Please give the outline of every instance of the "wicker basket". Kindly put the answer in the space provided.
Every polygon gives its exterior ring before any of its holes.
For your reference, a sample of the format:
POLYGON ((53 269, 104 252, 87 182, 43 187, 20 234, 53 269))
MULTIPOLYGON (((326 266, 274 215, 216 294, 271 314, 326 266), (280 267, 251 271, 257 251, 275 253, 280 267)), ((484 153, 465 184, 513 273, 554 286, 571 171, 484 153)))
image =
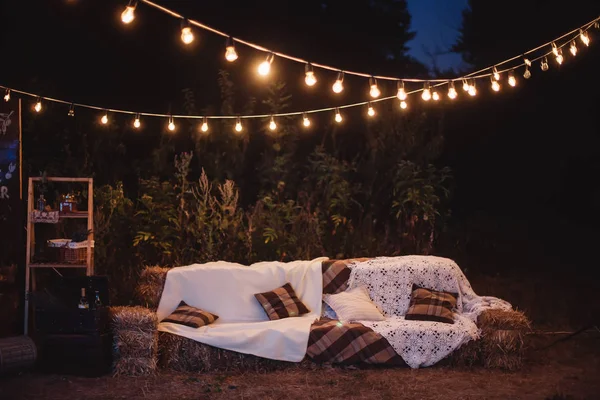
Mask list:
POLYGON ((77 248, 73 249, 64 247, 60 247, 59 250, 59 263, 76 264, 85 264, 87 261, 87 248, 77 248))

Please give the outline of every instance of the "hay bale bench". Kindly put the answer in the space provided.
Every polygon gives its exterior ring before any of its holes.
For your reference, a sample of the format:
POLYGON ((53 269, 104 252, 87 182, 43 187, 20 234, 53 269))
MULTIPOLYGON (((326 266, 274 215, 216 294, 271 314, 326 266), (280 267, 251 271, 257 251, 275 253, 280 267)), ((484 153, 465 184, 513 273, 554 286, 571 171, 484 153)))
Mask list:
MULTIPOLYGON (((142 306, 126 307, 113 307, 111 314, 115 340, 114 349, 114 369, 116 375, 145 375, 154 373, 160 368, 183 372, 250 371, 261 372, 291 368, 313 369, 319 367, 313 362, 306 359, 299 363, 278 361, 218 348, 176 335, 157 331, 156 311, 160 300, 169 268, 153 266, 147 268, 142 272, 136 291, 136 299, 142 306)), ((479 366, 512 370, 522 368, 524 345, 524 336, 530 328, 530 322, 524 314, 517 310, 506 311, 496 310, 486 310, 479 316, 477 324, 483 334, 480 340, 472 341, 461 347, 444 360, 444 364, 459 366, 479 366)))

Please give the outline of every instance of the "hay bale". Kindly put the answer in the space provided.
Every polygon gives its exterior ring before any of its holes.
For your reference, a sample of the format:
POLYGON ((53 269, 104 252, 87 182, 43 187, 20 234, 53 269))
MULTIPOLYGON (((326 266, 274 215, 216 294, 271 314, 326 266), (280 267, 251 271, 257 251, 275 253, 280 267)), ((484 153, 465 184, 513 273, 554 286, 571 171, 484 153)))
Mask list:
POLYGON ((221 349, 183 337, 164 332, 159 332, 159 363, 162 368, 183 372, 263 372, 302 367, 307 368, 314 368, 311 362, 305 360, 301 364, 290 362, 272 360, 252 355, 221 349))
POLYGON ((520 330, 486 330, 483 335, 482 341, 482 352, 481 356, 483 361, 483 365, 487 368, 499 368, 509 370, 516 370, 521 368, 523 363, 524 345, 524 332, 520 330))
POLYGON ((136 298, 141 302, 141 304, 152 309, 157 309, 163 291, 167 273, 171 269, 169 268, 157 266, 151 266, 145 268, 140 275, 139 281, 135 291, 136 298))
POLYGON ((158 321, 155 313, 147 308, 137 306, 135 307, 111 307, 111 323, 113 330, 113 358, 114 362, 113 367, 115 375, 131 375, 135 376, 153 374, 157 369, 158 338, 157 325, 158 321))
POLYGON ((469 367, 483 364, 481 358, 482 348, 482 340, 471 340, 449 355, 447 359, 449 364, 453 366, 465 367, 469 367))
POLYGON ((494 309, 486 310, 481 313, 478 318, 478 326, 483 330, 521 330, 526 331, 531 329, 531 324, 529 320, 523 312, 518 310, 507 310, 509 311, 494 309))

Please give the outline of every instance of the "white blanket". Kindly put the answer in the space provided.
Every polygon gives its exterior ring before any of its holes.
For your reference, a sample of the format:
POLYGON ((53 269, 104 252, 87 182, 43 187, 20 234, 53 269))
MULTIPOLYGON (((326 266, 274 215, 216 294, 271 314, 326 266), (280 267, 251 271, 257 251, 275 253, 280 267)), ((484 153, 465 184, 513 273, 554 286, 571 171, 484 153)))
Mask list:
POLYGON ((380 306, 387 318, 384 322, 358 321, 384 337, 411 368, 425 367, 433 365, 469 341, 478 338, 480 333, 476 325, 478 315, 486 309, 495 308, 509 310, 512 306, 503 300, 492 297, 483 297, 476 295, 467 279, 454 261, 446 258, 430 256, 405 256, 401 257, 381 257, 351 265, 352 271, 349 280, 349 288, 361 285, 366 286, 373 301, 380 306), (405 320, 404 316, 409 306, 413 283, 419 286, 439 291, 458 293, 457 311, 454 324, 426 321, 405 320))
POLYGON ((190 305, 210 312, 220 316, 213 324, 199 328, 193 328, 171 323, 160 323, 158 330, 186 337, 216 347, 276 360, 299 362, 305 357, 311 324, 321 315, 322 274, 321 262, 328 258, 322 257, 310 261, 278 262, 263 262, 246 266, 239 264, 221 261, 175 268, 168 272, 163 292, 157 312, 158 321, 161 321, 173 312, 182 300, 190 305), (298 296, 311 312, 299 317, 270 321, 261 305, 255 298, 254 294, 273 290, 289 282, 298 296))

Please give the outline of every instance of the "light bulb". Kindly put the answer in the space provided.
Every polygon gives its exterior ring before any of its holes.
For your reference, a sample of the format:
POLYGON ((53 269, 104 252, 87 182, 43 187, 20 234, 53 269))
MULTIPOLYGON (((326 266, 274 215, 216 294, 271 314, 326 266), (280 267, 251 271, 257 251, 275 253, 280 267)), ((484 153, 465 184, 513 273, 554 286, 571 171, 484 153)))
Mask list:
POLYGON ((456 99, 457 95, 457 92, 455 88, 453 80, 448 83, 449 87, 448 92, 448 97, 453 100, 456 99))
POLYGON ((557 57, 556 55, 556 60, 559 65, 561 65, 564 60, 562 53, 559 53, 557 57))
POLYGON ((551 44, 552 48, 552 53, 556 56, 560 55, 559 54, 558 48, 557 47, 555 43, 553 43, 551 44))
POLYGON ((176 127, 174 123, 174 120, 172 116, 169 119, 168 130, 170 131, 174 131, 176 127))
POLYGON ((468 92, 468 94, 471 96, 476 96, 477 92, 476 88, 474 83, 469 87, 468 92))
POLYGON ((101 118, 101 123, 105 125, 108 123, 108 115, 105 113, 101 118))
POLYGON ((271 64, 274 58, 273 54, 270 54, 265 61, 264 61, 259 65, 258 70, 259 75, 263 76, 267 76, 270 72, 271 64))
POLYGON ((225 57, 227 61, 232 62, 234 62, 236 59, 237 61, 238 56, 234 46, 232 45, 226 47, 225 57))
POLYGON ((527 58, 524 58, 524 62, 526 66, 530 67, 532 65, 531 61, 527 58))
POLYGON ((569 49, 572 55, 575 56, 576 56, 578 48, 577 50, 577 47, 575 41, 572 41, 569 49))
POLYGON ((138 115, 136 115, 136 116, 133 123, 134 128, 139 129, 141 126, 140 116, 138 115))
POLYGON ((511 87, 515 87, 517 82, 516 83, 516 79, 513 73, 512 72, 509 74, 508 83, 511 87))
POLYGON ((494 91, 498 92, 500 89, 500 85, 498 81, 494 80, 492 80, 491 86, 493 91, 494 91))
POLYGON ((405 101, 401 101, 400 104, 401 109, 407 109, 407 102, 405 101))
POLYGON ((42 109, 42 104, 41 99, 38 99, 34 107, 34 110, 39 113, 42 109))
POLYGON ((421 96, 424 101, 428 101, 430 100, 432 96, 431 97, 431 92, 429 88, 425 88, 423 91, 421 96))
POLYGON ((498 81, 499 79, 500 81, 500 74, 495 66, 493 69, 493 78, 498 81))
POLYGON ((70 117, 74 117, 75 115, 74 105, 72 103, 71 105, 68 112, 68 116, 70 117))
POLYGON ((407 99, 407 94, 404 87, 404 82, 402 82, 401 86, 399 86, 397 94, 397 98, 402 101, 407 99))
POLYGON ((311 123, 309 119, 306 114, 303 117, 303 123, 304 127, 309 127, 311 123))
POLYGON ((7 89, 5 94, 4 97, 5 102, 11 101, 10 100, 10 89, 7 89))
POLYGON ((370 77, 370 95, 372 98, 376 98, 380 96, 381 93, 377 85, 376 79, 372 77, 371 79, 370 77))
POLYGON ((204 117, 203 122, 201 125, 201 128, 200 128, 202 132, 208 132, 209 127, 208 126, 207 119, 205 118, 204 117))
POLYGON ((372 117, 376 115, 374 108, 370 105, 369 104, 368 110, 367 112, 368 116, 372 117))
POLYGON ((590 41, 589 37, 587 33, 580 29, 580 38, 582 42, 585 46, 589 46, 590 41))
POLYGON ((237 132, 241 132, 242 130, 242 124, 240 119, 238 118, 236 123, 235 126, 235 131, 237 132))
POLYGON ((135 16, 134 12, 135 10, 135 5, 134 5, 130 1, 130 3, 123 12, 122 11, 121 18, 123 23, 128 24, 132 22, 134 20, 135 16))
POLYGON ((181 35, 181 39, 185 45, 190 44, 194 41, 194 35, 190 26, 184 26, 182 29, 181 35))
POLYGON ((336 80, 332 87, 333 92, 338 94, 342 92, 344 88, 343 85, 343 72, 339 72, 336 80))
POLYGON ((466 81, 468 80, 463 80, 463 85, 462 87, 465 92, 468 92, 470 88, 470 86, 468 82, 466 81))
POLYGON ((335 121, 338 123, 341 123, 343 119, 339 111, 339 110, 336 109, 335 121))
POLYGON ((547 71, 549 68, 548 64, 547 59, 548 58, 544 57, 541 62, 541 64, 540 66, 542 71, 547 71))
POLYGON ((275 131, 277 128, 277 124, 275 122, 273 117, 272 116, 270 122, 269 127, 271 131, 275 131))
POLYGON ((439 101, 440 99, 440 97, 437 91, 434 91, 432 94, 432 99, 435 101, 439 101))
POLYGON ((531 73, 528 67, 526 66, 523 76, 525 79, 529 79, 531 77, 531 73))
POLYGON ((305 77, 305 82, 307 86, 313 86, 316 84, 317 80, 313 71, 307 71, 305 77))

